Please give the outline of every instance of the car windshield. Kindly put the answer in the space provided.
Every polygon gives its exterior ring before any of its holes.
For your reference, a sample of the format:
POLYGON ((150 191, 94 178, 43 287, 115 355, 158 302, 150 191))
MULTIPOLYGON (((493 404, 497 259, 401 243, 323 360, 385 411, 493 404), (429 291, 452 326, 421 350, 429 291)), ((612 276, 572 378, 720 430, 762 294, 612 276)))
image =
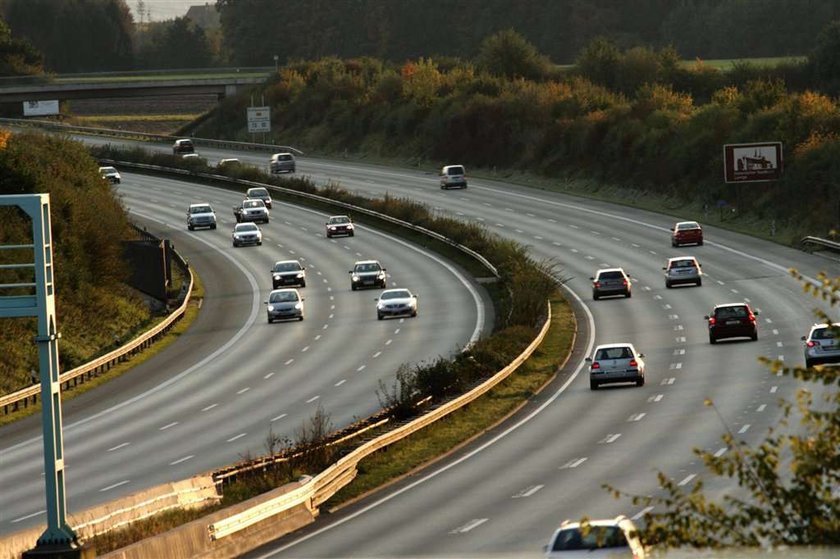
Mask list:
POLYGON ((623 274, 619 271, 609 271, 600 273, 598 277, 600 280, 609 279, 623 279, 623 274))
POLYGON ((606 548, 628 547, 628 543, 623 532, 619 527, 613 526, 591 526, 585 534, 578 528, 572 528, 560 531, 555 539, 551 551, 593 550, 591 549, 606 548))
POLYGON ((350 219, 348 217, 344 216, 335 216, 337 217, 332 217, 329 219, 329 223, 332 224, 341 224, 350 223, 350 219))
POLYGON ((288 161, 292 160, 292 158, 291 154, 278 154, 275 158, 279 161, 288 161))
POLYGON ((194 206, 190 208, 190 212, 195 214, 204 213, 211 213, 212 211, 211 207, 209 206, 194 206))
POLYGON ((115 173, 117 172, 115 168, 113 167, 102 167, 99 169, 101 173, 115 173))
POLYGON ((260 198, 264 197, 268 197, 268 193, 267 190, 263 189, 252 189, 248 191, 247 196, 250 197, 255 198, 260 197, 260 198))
POLYGON ((280 272, 297 271, 301 269, 301 265, 297 262, 279 262, 275 264, 274 269, 275 272, 280 272))
POLYGON ((298 294, 293 291, 283 291, 279 292, 271 293, 269 301, 272 303, 289 302, 295 302, 299 300, 298 294))
POLYGON ((254 224, 249 223, 245 224, 238 224, 234 227, 236 232, 253 232, 258 231, 258 227, 254 224))
POLYGON ((247 200, 243 202, 243 207, 248 208, 252 208, 263 207, 263 202, 259 200, 247 200))
POLYGON ((823 339, 831 339, 835 338, 835 332, 831 328, 826 327, 822 328, 818 328, 813 331, 811 338, 816 340, 823 339))
POLYGON ((448 168, 446 174, 451 175, 460 175, 464 174, 464 168, 460 166, 454 166, 456 167, 452 167, 448 168))
POLYGON ((398 291, 391 291, 382 293, 381 298, 382 300, 390 299, 407 298, 411 297, 409 290, 400 290, 398 291))
POLYGON ((698 223, 694 222, 684 222, 677 225, 678 230, 684 230, 699 229, 700 227, 698 223))
POLYGON ((597 351, 595 356, 595 360, 616 359, 628 359, 633 357, 632 350, 628 347, 612 347, 608 348, 602 348, 597 351))
POLYGON ((672 261, 671 266, 673 268, 695 267, 695 262, 689 258, 684 260, 680 260, 672 261))
POLYGON ((717 319, 738 318, 744 318, 748 316, 748 312, 746 307, 742 306, 737 306, 735 307, 721 307, 716 310, 715 315, 717 319))
POLYGON ((380 265, 376 263, 366 263, 362 264, 356 264, 354 272, 359 273, 376 272, 380 271, 380 265))

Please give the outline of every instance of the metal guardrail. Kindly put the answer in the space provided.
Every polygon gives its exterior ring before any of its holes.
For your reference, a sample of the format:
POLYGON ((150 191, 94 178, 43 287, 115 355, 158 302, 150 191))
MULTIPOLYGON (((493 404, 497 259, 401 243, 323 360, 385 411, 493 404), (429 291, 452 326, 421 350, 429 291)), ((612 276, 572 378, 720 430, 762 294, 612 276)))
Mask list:
POLYGON ((528 359, 547 335, 551 322, 551 310, 549 305, 546 320, 538 335, 516 359, 481 385, 427 413, 419 418, 365 443, 339 460, 323 472, 315 476, 305 485, 292 492, 255 506, 209 525, 208 534, 213 541, 235 533, 279 513, 304 504, 313 512, 343 487, 355 478, 358 462, 379 450, 403 439, 479 398, 504 380, 528 359))
MULTIPOLYGON (((165 142, 172 142, 176 139, 189 136, 160 135, 122 130, 65 125, 59 122, 34 119, 18 119, 0 118, 0 125, 29 128, 36 128, 56 132, 70 134, 74 133, 95 136, 102 136, 160 143, 165 142)), ((204 138, 189 137, 196 146, 202 146, 215 149, 231 149, 245 151, 255 151, 272 153, 279 151, 290 151, 298 155, 304 155, 304 152, 291 146, 210 139, 204 138)))
MULTIPOLYGON (((173 250, 176 258, 180 260, 183 268, 189 275, 189 284, 182 304, 169 315, 164 321, 120 347, 81 366, 61 374, 58 378, 63 390, 69 389, 71 381, 74 386, 88 378, 100 374, 121 361, 126 357, 148 347, 156 338, 167 330, 179 319, 184 315, 189 303, 194 280, 192 272, 187 262, 178 252, 173 250)), ((31 403, 36 403, 41 390, 40 384, 36 383, 28 388, 0 397, 0 409, 7 415, 20 409, 22 401, 24 409, 31 403)))
POLYGON ((826 249, 838 252, 840 252, 840 243, 830 240, 813 236, 806 236, 800 240, 800 244, 804 246, 813 245, 819 246, 826 249))

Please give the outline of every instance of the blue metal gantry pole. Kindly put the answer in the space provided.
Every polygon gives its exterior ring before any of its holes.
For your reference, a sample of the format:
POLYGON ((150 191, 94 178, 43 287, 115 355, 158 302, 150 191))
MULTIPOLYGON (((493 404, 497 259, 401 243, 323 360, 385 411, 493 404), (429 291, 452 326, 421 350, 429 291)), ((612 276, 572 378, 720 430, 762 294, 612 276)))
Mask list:
POLYGON ((35 548, 26 553, 23 557, 81 557, 81 552, 76 535, 66 520, 66 502, 63 440, 59 372, 58 333, 55 311, 55 291, 49 194, 0 196, 0 206, 17 206, 32 220, 32 244, 12 245, 0 245, 0 250, 21 251, 29 249, 33 255, 32 262, 0 263, 0 270, 33 270, 25 277, 35 280, 12 283, 0 283, 0 318, 37 317, 38 331, 35 341, 38 348, 40 370, 46 499, 47 529, 39 538, 35 548))

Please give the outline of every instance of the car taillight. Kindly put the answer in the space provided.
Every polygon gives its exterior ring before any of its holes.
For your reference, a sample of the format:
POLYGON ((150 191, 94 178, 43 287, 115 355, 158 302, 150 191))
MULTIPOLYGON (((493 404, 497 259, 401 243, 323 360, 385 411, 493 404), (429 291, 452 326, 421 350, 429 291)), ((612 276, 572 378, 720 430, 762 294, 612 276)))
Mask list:
POLYGON ((754 314, 751 313, 749 316, 749 320, 754 323, 756 322, 756 318, 754 314))
POLYGON ((623 279, 622 282, 624 286, 627 286, 628 282, 626 279, 623 279))
POLYGON ((597 362, 593 362, 591 366, 591 369, 600 369, 600 364, 597 362))
POLYGON ((710 317, 709 320, 709 324, 710 326, 714 326, 716 322, 716 320, 714 317, 710 317))
POLYGON ((601 285, 599 281, 595 281, 594 283, 594 287, 597 288, 599 288, 601 285))
POLYGON ((812 340, 810 340, 806 342, 807 347, 811 348, 816 346, 819 345, 818 343, 812 340))
POLYGON ((637 367, 638 365, 637 361, 634 359, 630 361, 629 366, 632 367, 637 367))

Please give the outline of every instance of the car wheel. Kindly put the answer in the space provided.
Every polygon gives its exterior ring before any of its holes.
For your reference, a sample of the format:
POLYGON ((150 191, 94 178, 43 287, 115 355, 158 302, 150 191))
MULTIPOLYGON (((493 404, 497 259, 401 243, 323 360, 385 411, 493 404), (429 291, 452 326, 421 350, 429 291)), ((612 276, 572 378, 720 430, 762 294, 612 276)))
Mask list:
POLYGON ((280 287, 279 284, 273 283, 273 285, 272 289, 278 289, 280 287))
POLYGON ((303 321, 304 320, 304 316, 302 314, 299 318, 299 321, 303 321))
POLYGON ((593 294, 593 299, 597 301, 597 299, 598 301, 600 296, 596 294, 593 294))
POLYGON ((194 226, 190 225, 188 225, 188 229, 189 231, 193 231, 194 230, 194 226))
POLYGON ((326 238, 330 239, 332 236, 332 234, 331 236, 328 232, 326 235, 326 238))
POLYGON ((703 244, 704 244, 702 240, 701 239, 698 243, 698 246, 703 246, 703 244))
POLYGON ((714 336, 710 334, 709 339, 709 343, 712 344, 716 344, 717 340, 714 336))
POLYGON ((417 317, 417 312, 416 310, 412 312, 410 316, 413 317, 417 317))
POLYGON ((632 293, 629 289, 628 291, 626 291, 625 296, 626 298, 630 298, 632 297, 632 293))
POLYGON ((258 241, 256 244, 259 246, 263 245, 262 244, 262 241, 258 241))
POLYGON ((644 386, 645 382, 645 378, 642 376, 636 380, 636 385, 637 387, 641 387, 644 386))
POLYGON ((351 290, 353 291, 357 290, 357 287, 355 285, 351 285, 351 290))
POLYGON ((758 340, 758 336, 757 332, 755 333, 754 333, 749 337, 751 337, 751 341, 756 341, 758 340))
POLYGON ((805 364, 806 368, 810 368, 814 366, 816 363, 816 361, 811 359, 806 358, 805 360, 805 364))
POLYGON ((698 279, 698 281, 696 283, 697 287, 702 286, 702 279, 698 279))
POLYGON ((350 237, 354 237, 354 232, 350 232, 349 235, 350 237))
POLYGON ((380 313, 377 313, 377 319, 379 320, 383 320, 384 316, 380 313))
POLYGON ((270 325, 273 321, 272 318, 268 317, 267 320, 267 321, 270 325))
POLYGON ((673 284, 669 281, 666 280, 665 285, 665 287, 671 289, 673 284))
POLYGON ((211 230, 215 230, 217 228, 216 224, 212 224, 210 227, 211 230))
POLYGON ((599 385, 596 381, 592 380, 590 380, 590 389, 593 390, 593 391, 598 389, 599 385))

